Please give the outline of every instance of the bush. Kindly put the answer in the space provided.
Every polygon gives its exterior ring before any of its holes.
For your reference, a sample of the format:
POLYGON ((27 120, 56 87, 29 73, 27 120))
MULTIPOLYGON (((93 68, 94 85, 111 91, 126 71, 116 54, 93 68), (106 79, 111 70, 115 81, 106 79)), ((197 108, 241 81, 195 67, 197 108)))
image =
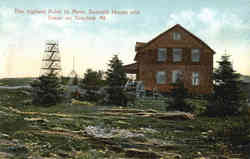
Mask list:
POLYGON ((234 146, 237 145, 249 145, 250 147, 250 125, 249 120, 250 120, 249 116, 243 115, 242 115, 235 119, 233 120, 225 118, 225 123, 227 124, 222 127, 218 128, 217 132, 216 130, 216 135, 220 137, 222 137, 229 140, 234 146))
POLYGON ((195 99, 187 98, 189 99, 185 99, 186 104, 190 105, 191 109, 193 113, 198 115, 203 114, 206 110, 208 103, 208 101, 203 99, 195 99))
POLYGON ((102 94, 100 94, 95 90, 91 89, 87 89, 86 93, 79 99, 81 100, 88 101, 92 101, 97 102, 103 98, 101 95, 102 94))
POLYGON ((176 110, 180 111, 191 112, 193 111, 191 105, 184 100, 188 97, 188 90, 184 87, 184 83, 182 81, 178 81, 174 84, 173 85, 173 89, 171 91, 170 95, 172 98, 169 102, 169 104, 167 108, 169 110, 176 110))

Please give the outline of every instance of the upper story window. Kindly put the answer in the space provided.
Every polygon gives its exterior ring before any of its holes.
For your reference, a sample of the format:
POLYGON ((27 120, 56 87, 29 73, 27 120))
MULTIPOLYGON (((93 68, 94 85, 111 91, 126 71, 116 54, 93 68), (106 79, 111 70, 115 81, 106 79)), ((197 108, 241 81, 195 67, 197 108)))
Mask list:
POLYGON ((182 49, 180 48, 173 48, 173 62, 178 62, 182 61, 182 49))
POLYGON ((167 49, 165 48, 158 48, 158 54, 157 61, 162 62, 166 61, 167 57, 167 49))
POLYGON ((192 75, 192 85, 194 86, 198 86, 200 82, 199 77, 199 73, 197 72, 193 72, 192 75))
POLYGON ((166 72, 164 71, 160 71, 156 73, 156 83, 159 84, 166 84, 166 72))
POLYGON ((181 34, 178 32, 173 32, 173 40, 181 40, 181 34))
POLYGON ((192 62, 200 62, 200 49, 192 49, 191 53, 192 55, 192 62))
POLYGON ((176 83, 177 81, 181 80, 183 76, 182 77, 183 73, 181 70, 174 70, 172 73, 172 83, 176 83))

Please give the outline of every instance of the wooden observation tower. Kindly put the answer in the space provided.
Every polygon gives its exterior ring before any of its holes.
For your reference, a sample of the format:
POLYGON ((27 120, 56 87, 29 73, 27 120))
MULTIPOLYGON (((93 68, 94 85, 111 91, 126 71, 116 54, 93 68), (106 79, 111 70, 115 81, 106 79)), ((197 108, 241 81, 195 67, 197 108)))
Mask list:
POLYGON ((46 47, 43 56, 42 62, 42 66, 40 72, 40 76, 43 75, 56 74, 57 76, 61 75, 61 59, 59 49, 58 42, 53 40, 49 40, 51 41, 46 41, 46 47))

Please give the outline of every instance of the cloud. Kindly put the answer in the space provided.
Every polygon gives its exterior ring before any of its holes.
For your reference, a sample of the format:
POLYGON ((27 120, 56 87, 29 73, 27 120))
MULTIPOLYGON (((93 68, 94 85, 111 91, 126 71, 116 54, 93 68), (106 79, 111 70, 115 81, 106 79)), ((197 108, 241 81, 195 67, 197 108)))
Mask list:
POLYGON ((63 74, 68 75, 72 69, 73 56, 76 56, 76 70, 81 76, 87 68, 100 69, 106 69, 109 59, 115 54, 119 54, 119 57, 126 63, 132 62, 135 54, 134 49, 135 42, 138 40, 150 39, 149 34, 139 33, 135 34, 119 28, 110 28, 109 26, 119 21, 118 16, 112 16, 107 18, 108 24, 92 24, 88 22, 76 23, 69 23, 64 20, 61 22, 57 22, 52 20, 48 20, 46 16, 42 15, 32 15, 20 16, 17 22, 13 17, 17 15, 9 14, 11 15, 5 16, 6 23, 16 25, 16 27, 11 29, 6 26, 8 25, 1 25, 0 33, 6 32, 5 36, 0 36, 0 42, 5 41, 4 45, 5 47, 5 57, 1 59, 5 61, 0 63, 0 73, 6 75, 7 69, 7 64, 12 63, 13 66, 10 74, 13 76, 37 76, 40 70, 42 54, 45 47, 45 41, 51 39, 58 40, 62 61, 63 74), (10 54, 8 47, 9 44, 15 44, 15 53, 10 61, 7 55, 10 54), (89 26, 99 25, 97 32, 90 31, 89 26), (6 43, 6 36, 9 39, 6 43))
MULTIPOLYGON (((0 52, 0 76, 4 74, 6 70, 2 67, 5 62, 2 60, 7 60, 8 46, 11 44, 15 45, 15 60, 13 63, 13 71, 16 76, 37 76, 40 70, 42 54, 44 50, 45 41, 51 39, 58 40, 62 59, 62 66, 64 75, 68 75, 72 69, 73 56, 76 56, 76 70, 81 76, 87 68, 101 69, 105 69, 109 60, 114 54, 118 54, 125 64, 132 63, 135 55, 134 46, 136 41, 148 41, 154 38, 151 30, 158 31, 152 27, 145 20, 144 22, 148 24, 142 25, 144 29, 131 31, 124 27, 120 27, 119 23, 121 20, 119 16, 112 16, 108 17, 107 22, 102 23, 80 22, 73 22, 48 20, 46 16, 37 15, 21 16, 16 17, 12 8, 1 7, 5 9, 0 10, 0 41, 1 45, 0 52), (90 27, 95 27, 94 29, 90 27)), ((202 39, 218 52, 215 62, 224 51, 226 49, 233 54, 234 64, 239 71, 246 74, 250 74, 246 68, 250 68, 249 63, 245 60, 249 58, 249 43, 244 39, 246 32, 249 28, 244 23, 238 15, 230 12, 220 12, 216 10, 208 8, 204 8, 197 11, 191 10, 183 10, 179 12, 174 12, 168 15, 167 29, 177 23, 179 23, 202 39)), ((122 18, 123 24, 131 24, 130 16, 124 16, 122 18)), ((150 18, 144 17, 146 20, 150 18)))
POLYGON ((210 23, 212 20, 213 22, 216 15, 216 11, 215 13, 213 10, 206 8, 204 8, 204 10, 203 8, 197 16, 199 20, 200 19, 203 23, 211 24, 210 23))
POLYGON ((175 12, 170 14, 168 23, 166 25, 169 27, 174 25, 178 23, 180 24, 199 37, 210 46, 217 52, 215 56, 215 66, 217 66, 216 60, 219 60, 220 56, 225 53, 225 50, 227 50, 227 53, 232 54, 232 59, 234 62, 235 69, 239 72, 245 74, 250 74, 250 63, 244 59, 250 59, 250 48, 249 46, 250 42, 248 38, 250 33, 250 24, 246 23, 244 17, 239 16, 237 13, 230 11, 221 12, 215 9, 207 8, 203 8, 197 11, 189 10, 184 10, 180 12, 175 12))

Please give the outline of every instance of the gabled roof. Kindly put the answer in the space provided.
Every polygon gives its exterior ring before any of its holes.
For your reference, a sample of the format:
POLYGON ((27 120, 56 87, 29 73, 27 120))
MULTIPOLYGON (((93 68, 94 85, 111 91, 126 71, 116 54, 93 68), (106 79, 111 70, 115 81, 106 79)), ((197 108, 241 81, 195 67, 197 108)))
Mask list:
MULTIPOLYGON (((179 24, 176 24, 176 25, 172 27, 164 32, 160 34, 148 42, 147 43, 137 42, 136 41, 136 46, 139 45, 144 45, 140 47, 135 51, 138 51, 146 47, 150 44, 152 43, 159 38, 164 35, 168 32, 172 30, 177 27, 178 27, 183 30, 191 36, 199 41, 204 45, 210 50, 211 50, 214 55, 215 53, 215 51, 211 48, 203 41, 192 33, 190 32, 179 24), (137 44, 137 43, 141 43, 142 44, 137 44)), ((137 53, 135 57, 135 60, 138 54, 139 53, 137 53)))

